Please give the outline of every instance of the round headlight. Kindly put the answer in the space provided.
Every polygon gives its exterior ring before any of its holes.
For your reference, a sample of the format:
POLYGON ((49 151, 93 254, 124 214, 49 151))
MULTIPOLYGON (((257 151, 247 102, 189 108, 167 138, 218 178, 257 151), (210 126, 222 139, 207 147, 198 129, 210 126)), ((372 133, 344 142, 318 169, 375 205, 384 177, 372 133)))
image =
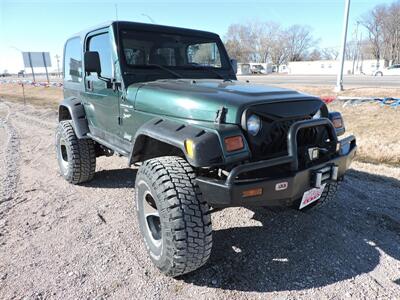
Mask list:
POLYGON ((312 118, 314 119, 318 119, 321 118, 321 110, 319 109, 314 115, 312 118))
POLYGON ((247 129, 248 133, 254 136, 255 136, 259 133, 261 126, 261 122, 260 118, 256 115, 253 114, 252 116, 251 114, 247 120, 247 129))

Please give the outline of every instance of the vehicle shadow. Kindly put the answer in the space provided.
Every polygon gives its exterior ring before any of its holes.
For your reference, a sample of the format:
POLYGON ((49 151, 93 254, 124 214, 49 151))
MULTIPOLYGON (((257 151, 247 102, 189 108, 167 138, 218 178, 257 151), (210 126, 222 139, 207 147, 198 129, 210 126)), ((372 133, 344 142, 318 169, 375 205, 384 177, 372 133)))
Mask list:
POLYGON ((86 187, 105 188, 132 188, 134 187, 137 169, 127 168, 122 169, 102 170, 96 172, 94 177, 92 181, 82 184, 86 187))
MULTIPOLYGON (((317 210, 304 213, 294 210, 275 212, 261 208, 251 209, 254 213, 252 218, 260 223, 261 226, 229 228, 215 231, 213 237, 214 242, 212 256, 208 264, 198 271, 181 277, 183 281, 201 286, 215 287, 232 290, 265 292, 272 291, 297 290, 321 287, 351 278, 371 271, 379 264, 380 256, 378 248, 395 259, 400 260, 400 202, 400 182, 396 179, 350 170, 348 175, 341 188, 335 201, 317 210)), ((235 220, 230 219, 230 223, 234 224, 235 220)))

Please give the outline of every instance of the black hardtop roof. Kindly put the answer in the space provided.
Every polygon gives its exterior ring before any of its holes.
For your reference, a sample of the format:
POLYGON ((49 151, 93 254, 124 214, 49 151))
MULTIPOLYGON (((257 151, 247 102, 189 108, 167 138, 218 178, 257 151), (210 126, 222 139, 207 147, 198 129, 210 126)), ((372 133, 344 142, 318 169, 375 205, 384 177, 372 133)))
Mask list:
POLYGON ((118 25, 118 30, 127 30, 148 31, 168 33, 173 33, 180 34, 201 36, 214 38, 219 36, 215 33, 192 29, 161 25, 152 24, 135 22, 125 21, 110 21, 102 23, 96 26, 91 27, 76 34, 71 37, 75 37, 80 36, 83 40, 87 34, 93 31, 111 26, 115 27, 118 25))

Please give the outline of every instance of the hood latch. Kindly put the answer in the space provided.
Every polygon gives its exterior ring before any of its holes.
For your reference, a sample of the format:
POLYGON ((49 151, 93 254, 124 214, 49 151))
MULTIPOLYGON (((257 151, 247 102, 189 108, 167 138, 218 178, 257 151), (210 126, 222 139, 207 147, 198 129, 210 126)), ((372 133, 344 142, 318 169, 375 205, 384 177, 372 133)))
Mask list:
POLYGON ((220 110, 217 111, 216 120, 215 118, 215 123, 220 124, 225 122, 226 115, 227 111, 227 107, 226 109, 223 105, 220 110))

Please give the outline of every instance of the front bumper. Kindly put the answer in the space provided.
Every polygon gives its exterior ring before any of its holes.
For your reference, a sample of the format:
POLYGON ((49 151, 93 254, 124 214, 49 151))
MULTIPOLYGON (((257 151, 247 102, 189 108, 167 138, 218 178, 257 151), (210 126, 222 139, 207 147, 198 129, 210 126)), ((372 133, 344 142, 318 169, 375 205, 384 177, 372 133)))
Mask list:
POLYGON ((305 191, 322 184, 334 181, 341 180, 354 158, 356 151, 356 140, 353 135, 338 141, 332 125, 328 120, 301 121, 293 124, 288 133, 288 155, 282 157, 240 165, 232 169, 226 180, 221 180, 204 177, 198 177, 197 181, 204 198, 211 206, 216 207, 245 206, 286 207, 294 205, 301 198, 305 191), (328 161, 303 170, 298 170, 297 145, 296 138, 298 130, 305 127, 320 126, 320 125, 327 126, 331 132, 331 140, 340 146, 334 158, 328 161), (255 179, 237 182, 236 179, 239 174, 260 169, 268 170, 268 168, 280 166, 281 165, 291 165, 291 172, 286 176, 282 176, 275 178, 270 176, 268 179, 255 179), (251 189, 262 189, 262 194, 257 196, 245 197, 242 193, 251 189))

